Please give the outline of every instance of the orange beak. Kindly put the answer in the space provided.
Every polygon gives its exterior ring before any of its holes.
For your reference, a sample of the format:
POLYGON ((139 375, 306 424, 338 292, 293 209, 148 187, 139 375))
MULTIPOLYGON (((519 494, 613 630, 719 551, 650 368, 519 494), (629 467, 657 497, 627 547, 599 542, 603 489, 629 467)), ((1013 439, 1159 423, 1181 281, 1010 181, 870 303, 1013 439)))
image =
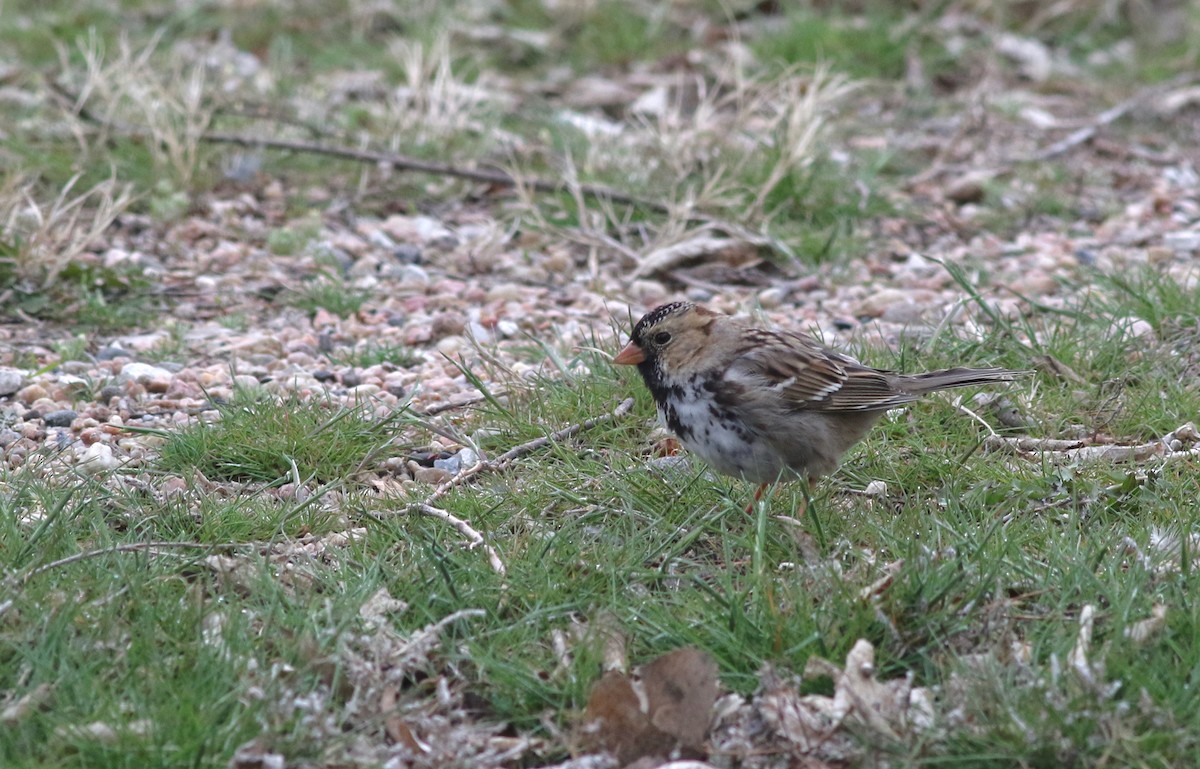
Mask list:
POLYGON ((631 341, 613 358, 613 363, 620 365, 636 365, 641 363, 646 360, 646 355, 642 348, 631 341))

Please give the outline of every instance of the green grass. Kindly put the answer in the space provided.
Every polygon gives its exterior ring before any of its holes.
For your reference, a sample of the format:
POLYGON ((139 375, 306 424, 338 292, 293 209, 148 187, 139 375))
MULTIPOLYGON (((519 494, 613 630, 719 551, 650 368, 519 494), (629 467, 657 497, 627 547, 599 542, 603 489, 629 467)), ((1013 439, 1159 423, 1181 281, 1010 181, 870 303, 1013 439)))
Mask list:
POLYGON ((578 72, 619 71, 635 62, 680 52, 693 42, 687 29, 679 26, 661 6, 604 0, 591 4, 549 11, 543 3, 527 0, 506 3, 497 13, 501 22, 513 29, 529 31, 534 30, 551 33, 549 48, 527 47, 497 47, 498 51, 490 55, 495 65, 538 70, 566 61, 578 72))
MULTIPOLYGON (((352 408, 246 392, 187 426, 121 435, 149 446, 140 463, 88 478, 48 448, 0 472, 0 712, 45 685, 49 699, 0 723, 0 767, 227 767, 237 747, 256 739, 294 765, 344 762, 352 745, 388 743, 378 687, 390 686, 408 713, 437 708, 437 685, 470 697, 466 715, 448 715, 547 740, 522 766, 560 762, 603 657, 597 626, 618 626, 634 664, 689 643, 716 657, 724 689, 752 696, 764 665, 797 674, 813 654, 839 663, 860 637, 876 645, 878 675, 935 688, 939 730, 884 744, 864 730, 857 739, 902 766, 1184 766, 1194 761, 1200 641, 1193 534, 1200 524, 1196 460, 1120 464, 1009 456, 984 450, 987 430, 955 405, 960 392, 933 397, 884 418, 835 476, 816 484, 798 529, 775 519, 804 505, 805 489, 782 484, 748 514, 751 486, 690 468, 652 470, 653 405, 636 375, 590 353, 554 352, 561 376, 533 379, 463 364, 468 380, 509 396, 435 418, 439 431, 406 409, 380 420, 372 402, 352 408), (531 452, 448 492, 436 505, 475 527, 506 565, 504 576, 451 525, 410 508, 434 489, 404 476, 405 461, 469 436, 488 457, 612 409, 632 393, 631 414, 531 452), (360 607, 381 588, 408 605, 383 622, 403 642, 456 611, 483 611, 447 627, 424 655, 369 659, 360 607), (1067 664, 1085 605, 1095 607, 1094 682, 1083 679, 1067 664), (1166 606, 1164 627, 1140 642, 1125 632, 1166 606), (899 560, 892 583, 868 600, 860 595, 899 560), (888 485, 881 496, 857 494, 878 479, 888 485), (1188 545, 1162 546, 1161 532, 1188 545)), ((310 87, 339 70, 380 69, 389 94, 406 74, 393 43, 437 41, 449 17, 466 6, 329 4, 207 6, 176 14, 157 5, 5 3, 3 13, 27 24, 0 27, 0 58, 37 72, 57 65, 56 42, 78 68, 78 41, 92 27, 111 51, 122 30, 141 41, 162 25, 154 64, 165 72, 179 43, 214 40, 224 28, 275 77, 264 96, 284 113, 301 102, 328 133, 440 161, 517 166, 557 180, 570 156, 582 178, 667 200, 729 173, 707 212, 780 237, 807 264, 854 259, 866 244, 858 226, 896 215, 896 179, 922 171, 924 158, 856 152, 830 160, 821 148, 776 180, 784 137, 751 133, 759 119, 713 123, 687 149, 670 141, 614 150, 555 119, 558 107, 527 94, 510 115, 481 110, 476 125, 443 135, 412 109, 357 95, 326 106, 310 87)), ((1200 297, 1162 272, 1132 270, 1118 275, 1082 275, 1068 307, 1038 307, 1017 321, 991 317, 986 339, 958 339, 949 327, 924 344, 854 351, 873 364, 908 371, 971 363, 1038 370, 1004 391, 1037 437, 1151 442, 1200 414, 1200 297), (1078 374, 1079 382, 1054 376, 1050 358, 1078 374)), ((324 222, 462 206, 464 184, 310 156, 266 152, 261 173, 284 190, 264 216, 220 221, 217 239, 245 238, 286 261, 297 254, 325 270, 265 308, 248 304, 216 321, 246 329, 286 307, 352 317, 375 295, 347 284, 330 254, 312 253, 324 222)), ((0 169, 38 180, 27 193, 44 208, 75 177, 80 190, 114 177, 135 187, 132 212, 172 223, 214 195, 261 197, 260 183, 220 180, 220 150, 204 149, 190 169, 165 167, 155 143, 46 130, 64 117, 51 102, 29 102, 0 114, 0 169)), ((514 2, 486 10, 486 22, 551 33, 549 46, 480 46, 452 35, 448 59, 458 83, 471 84, 493 65, 511 74, 669 69, 668 57, 697 46, 673 8, 604 2, 552 17, 541 2, 514 2)), ((15 232, 0 232, 0 284, 6 320, 46 322, 38 337, 57 358, 82 360, 112 333, 164 323, 156 283, 143 273, 92 266, 91 257, 39 268, 15 232)), ((769 69, 751 73, 766 90, 775 64, 824 61, 859 78, 898 80, 911 45, 934 79, 947 63, 931 17, 906 30, 895 12, 868 3, 789 13, 749 44, 769 69)), ((1109 182, 1050 163, 994 181, 974 224, 1004 235, 1047 222, 1062 230, 1080 217, 1076 192, 1109 182)), ((608 215, 565 194, 537 198, 535 209, 563 233, 594 226, 606 237, 650 240, 665 218, 645 208, 608 215)), ((1068 17, 1033 33, 1082 56, 1115 40, 1112 28, 1072 27, 1068 17)), ((338 366, 411 365, 416 351, 377 340, 331 356, 338 366)), ((219 129, 282 132, 285 121, 252 121, 217 110, 219 129)), ((189 356, 182 322, 147 360, 189 356)), ((522 249, 544 247, 526 209, 511 218, 522 249)), ((45 352, 13 346, 4 359, 33 370, 46 367, 45 352)), ((553 348, 530 345, 514 352, 526 363, 545 362, 553 348)), ((175 270, 181 246, 164 237, 162 260, 175 270)), ((1179 72, 1196 53, 1164 46, 1179 72)), ((726 8, 704 4, 715 27, 729 23, 726 8)), ((471 207, 495 203, 472 186, 471 207)), ((804 690, 830 693, 832 682, 819 679, 804 690)), ((966 392, 962 404, 995 422, 966 392)), ((81 400, 110 381, 84 382, 81 400)))
POLYGON ((280 295, 277 300, 281 304, 297 308, 309 313, 315 313, 319 308, 343 318, 348 317, 360 311, 370 297, 368 292, 351 286, 331 273, 324 272, 308 281, 298 289, 286 292, 280 295))
POLYGON ((9 292, 8 301, 0 314, 9 315, 16 310, 31 317, 68 324, 85 333, 111 333, 145 326, 159 317, 161 303, 152 295, 149 282, 138 268, 111 268, 70 264, 61 270, 50 285, 41 285, 36 276, 30 281, 0 260, 0 289, 9 292))
POLYGON ((773 25, 771 31, 752 43, 755 53, 765 61, 787 65, 824 63, 855 78, 902 79, 904 74, 906 49, 913 37, 912 33, 898 34, 898 16, 887 12, 863 16, 845 15, 838 13, 820 13, 806 8, 788 14, 785 20, 773 25))
POLYGON ((358 344, 352 349, 344 351, 336 351, 331 354, 331 358, 340 364, 365 368, 380 364, 388 364, 403 368, 411 367, 420 361, 419 354, 412 349, 401 344, 368 340, 367 342, 358 344))
MULTIPOLYGON (((537 382, 534 391, 482 407, 456 430, 490 428, 483 449, 494 453, 613 407, 628 392, 637 397, 633 414, 522 458, 513 468, 456 489, 437 503, 482 531, 508 567, 503 578, 440 521, 396 513, 404 502, 363 493, 277 501, 252 490, 291 477, 290 456, 308 483, 344 485, 391 434, 420 446, 415 422, 373 426, 358 415, 293 403, 245 400, 223 410, 221 420, 171 435, 154 472, 251 481, 243 495, 220 499, 194 484, 165 501, 108 491, 80 480, 74 488, 10 477, 0 547, 14 575, 75 551, 149 540, 194 542, 211 549, 167 555, 112 554, 54 569, 29 579, 0 623, 0 685, 24 692, 49 681, 65 706, 32 715, 0 736, 0 756, 17 765, 117 766, 133 755, 144 765, 223 765, 232 748, 263 728, 291 756, 320 755, 324 739, 307 733, 272 703, 283 696, 328 696, 330 683, 315 660, 338 656, 338 635, 355 626, 356 606, 381 586, 412 608, 395 618, 397 632, 410 633, 456 611, 483 608, 485 615, 449 629, 432 663, 459 672, 474 693, 479 717, 537 731, 546 712, 567 727, 597 675, 598 641, 577 641, 566 667, 556 657, 551 634, 606 617, 623 629, 634 661, 691 643, 715 655, 724 687, 750 695, 765 662, 799 671, 810 654, 839 661, 858 637, 876 644, 880 677, 915 674, 917 684, 942 688, 937 711, 950 720, 942 738, 907 736, 886 749, 914 763, 969 765, 1092 766, 1104 755, 1125 765, 1169 766, 1195 751, 1195 740, 1177 731, 1194 713, 1200 614, 1188 596, 1200 587, 1190 556, 1151 546, 1151 529, 1189 533, 1197 523, 1195 469, 1182 461, 1160 467, 1022 460, 981 452, 982 429, 939 396, 888 417, 848 459, 839 476, 818 484, 802 524, 820 557, 813 563, 775 514, 794 511, 804 497, 797 485, 780 485, 756 511, 743 512, 750 486, 693 469, 661 474, 644 465, 652 403, 635 377, 589 358, 590 375, 537 382), (280 583, 257 549, 342 529, 348 520, 366 535, 305 568, 301 581, 280 583), (1066 666, 1085 603, 1097 610, 1092 656, 1102 683, 1088 684, 1066 666), (71 734, 67 727, 96 722, 128 724, 130 711, 154 722, 154 738, 127 733, 109 746, 71 734), (1151 616, 1156 604, 1168 606, 1164 629, 1142 643, 1124 631, 1151 616), (858 596, 895 559, 904 565, 874 603, 858 596), (242 570, 223 575, 198 564, 212 550, 239 559, 242 570), (221 616, 228 655, 202 641, 213 614, 221 616), (870 499, 845 492, 875 479, 887 482, 887 496, 870 499), (298 671, 284 680, 243 671, 288 663, 298 671), (31 536, 17 510, 51 510, 31 536), (100 666, 92 648, 137 640, 100 666), (250 686, 266 687, 266 698, 244 696, 250 686)), ((980 343, 942 337, 931 346, 870 355, 871 362, 912 370, 958 362, 1028 366, 1034 352, 1052 353, 1099 389, 1106 378, 1127 377, 1127 414, 1106 427, 1123 441, 1148 441, 1200 411, 1200 394, 1186 390, 1168 329, 1196 327, 1196 300, 1152 275, 1115 285, 1109 302, 1089 306, 1035 352, 1018 342, 1016 326, 980 343), (1164 340, 1157 346, 1112 331, 1112 321, 1140 307, 1161 309, 1164 340)), ((1069 386, 1041 373, 1010 393, 1048 436, 1087 414, 1069 386)))
POLYGON ((365 406, 350 408, 326 405, 318 401, 303 402, 293 399, 278 401, 247 392, 239 392, 231 403, 219 408, 220 418, 211 424, 200 422, 169 435, 162 449, 161 464, 165 471, 183 474, 197 471, 212 479, 276 483, 287 479, 324 484, 348 479, 363 468, 369 459, 394 453, 386 447, 395 422, 404 420, 403 410, 391 420, 380 422, 366 419, 365 406))

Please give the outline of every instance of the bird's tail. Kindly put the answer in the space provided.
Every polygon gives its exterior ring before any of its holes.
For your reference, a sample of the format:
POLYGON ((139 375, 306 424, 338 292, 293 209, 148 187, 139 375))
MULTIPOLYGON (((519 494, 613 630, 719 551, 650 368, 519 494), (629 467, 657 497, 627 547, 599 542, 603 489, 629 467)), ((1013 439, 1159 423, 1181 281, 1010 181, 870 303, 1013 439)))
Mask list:
POLYGON ((1017 377, 1027 375, 1029 371, 988 368, 978 369, 960 367, 913 375, 901 375, 899 384, 903 390, 918 395, 944 389, 982 385, 999 382, 1011 382, 1017 377))

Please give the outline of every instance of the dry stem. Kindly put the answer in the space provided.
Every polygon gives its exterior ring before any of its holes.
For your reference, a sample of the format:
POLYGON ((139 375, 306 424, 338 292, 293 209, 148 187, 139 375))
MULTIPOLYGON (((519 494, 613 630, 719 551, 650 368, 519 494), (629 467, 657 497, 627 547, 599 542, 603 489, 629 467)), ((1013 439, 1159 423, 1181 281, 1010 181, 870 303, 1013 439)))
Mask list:
POLYGON ((434 504, 451 491, 484 473, 503 470, 515 460, 553 442, 565 440, 601 424, 621 417, 632 408, 634 400, 630 398, 623 400, 612 412, 591 418, 511 448, 493 460, 482 459, 438 486, 421 501, 410 504, 396 514, 419 514, 434 517, 451 525, 469 540, 471 548, 482 547, 487 555, 493 570, 502 576, 506 574, 506 569, 495 548, 487 543, 482 534, 467 521, 434 504))

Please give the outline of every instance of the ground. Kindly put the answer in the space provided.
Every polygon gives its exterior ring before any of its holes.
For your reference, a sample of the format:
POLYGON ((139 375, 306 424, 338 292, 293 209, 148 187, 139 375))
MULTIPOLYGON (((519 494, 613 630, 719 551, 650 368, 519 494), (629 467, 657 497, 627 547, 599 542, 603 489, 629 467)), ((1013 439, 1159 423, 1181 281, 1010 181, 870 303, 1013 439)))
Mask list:
POLYGON ((1200 82, 1200 19, 1187 3, 952 3, 913 9, 883 2, 803 4, 678 2, 178 3, 8 3, 0 43, 0 567, 0 763, 6 766, 656 766, 675 757, 720 766, 1175 766, 1195 755, 1200 612, 1195 603, 1200 444, 1200 82), (810 487, 781 483, 747 511, 754 489, 677 454, 636 374, 609 363, 643 311, 680 297, 817 337, 876 366, 906 371, 993 364, 1031 372, 1009 387, 944 394, 890 413, 833 476, 810 487))

